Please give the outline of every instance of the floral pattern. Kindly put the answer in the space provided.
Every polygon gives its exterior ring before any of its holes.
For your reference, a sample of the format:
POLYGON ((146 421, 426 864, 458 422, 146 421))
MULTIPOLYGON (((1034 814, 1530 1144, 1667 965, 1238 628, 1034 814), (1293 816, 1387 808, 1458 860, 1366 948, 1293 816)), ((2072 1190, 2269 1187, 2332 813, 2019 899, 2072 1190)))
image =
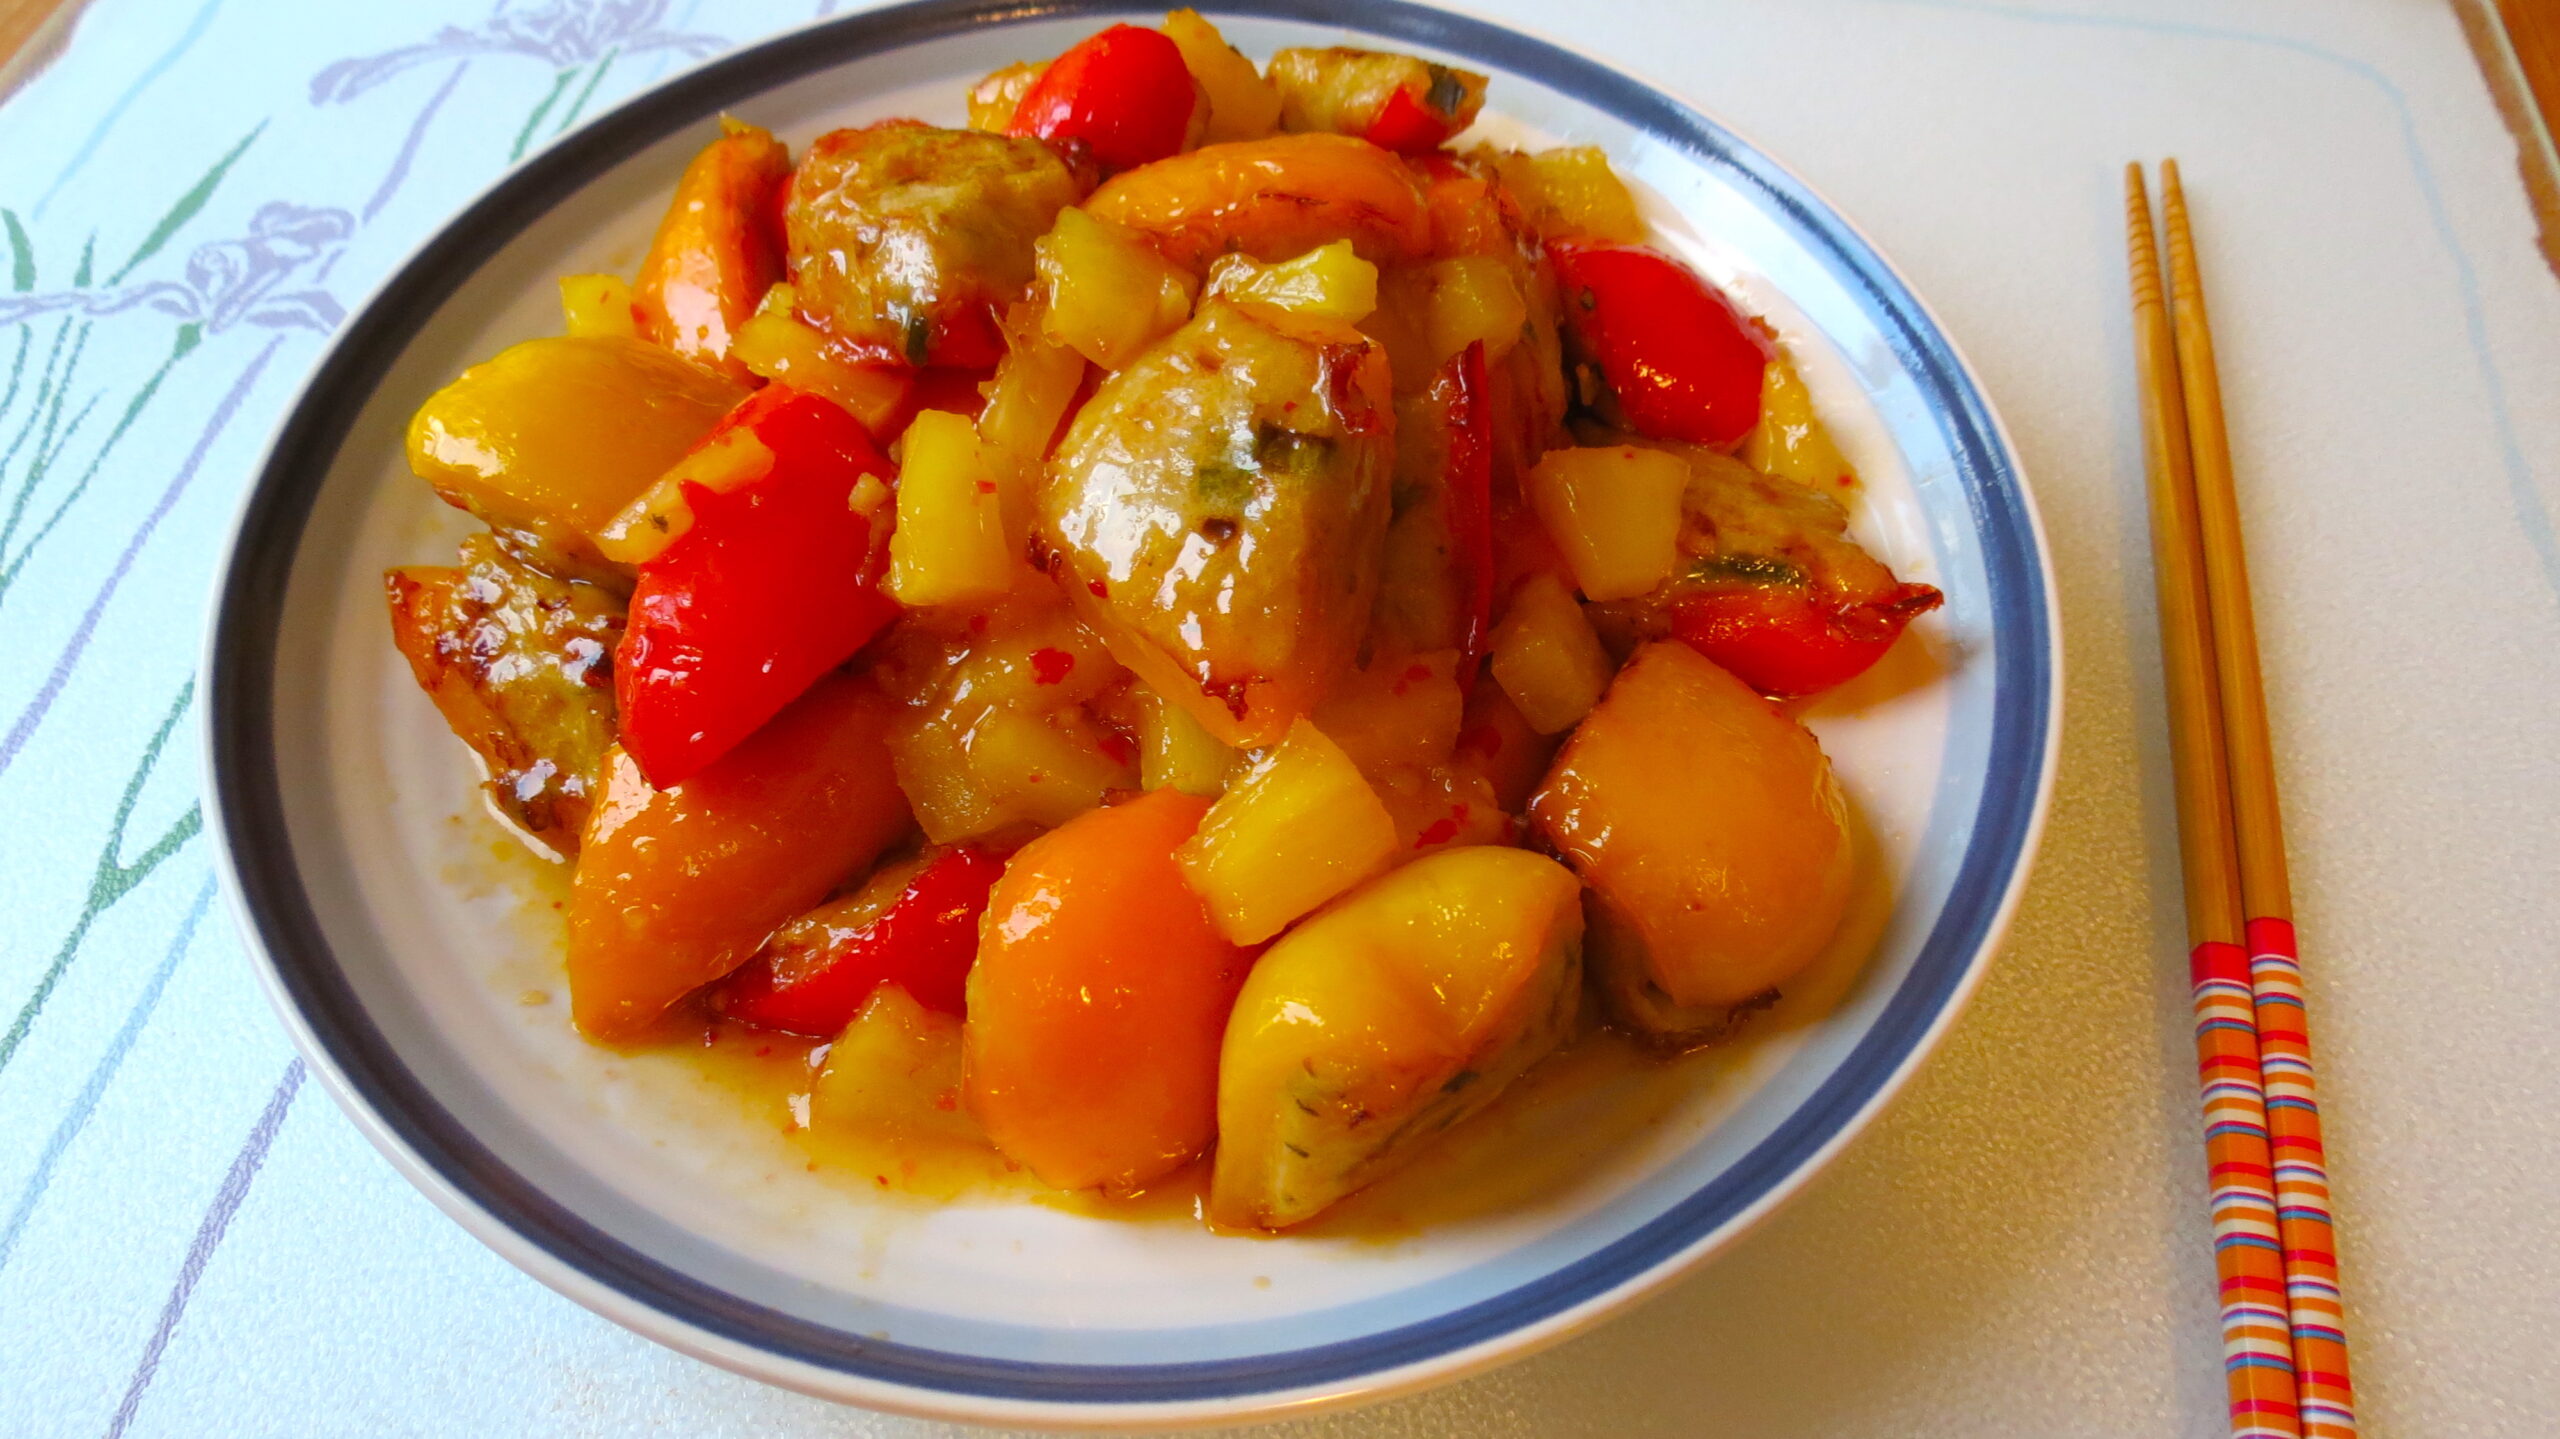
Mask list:
POLYGON ((309 89, 314 104, 340 103, 354 98, 412 67, 448 60, 512 55, 544 61, 559 71, 575 69, 615 54, 636 55, 666 50, 697 59, 722 49, 726 42, 712 35, 679 33, 660 28, 667 8, 664 0, 552 0, 536 7, 504 8, 478 26, 445 26, 434 32, 428 40, 376 54, 337 61, 314 76, 309 89))
MULTIPOLYGON (((99 1202, 59 1192, 97 1149, 92 1120, 120 1094, 119 1071, 157 1029, 191 1023, 158 1002, 220 926, 202 924, 213 894, 187 755, 195 615, 157 613, 134 590, 209 563, 227 496, 189 503, 194 489, 243 483, 252 443, 289 397, 287 381, 346 316, 345 300, 411 244, 450 200, 394 208, 394 195, 430 176, 455 195, 650 74, 633 59, 689 64, 730 43, 656 0, 427 0, 445 13, 414 43, 313 51, 329 30, 359 31, 374 7, 315 7, 303 33, 239 7, 257 46, 220 48, 225 0, 175 0, 193 20, 165 28, 145 0, 93 0, 82 23, 152 37, 158 59, 100 80, 86 116, 30 120, 23 89, 0 109, 0 134, 89 136, 53 149, 0 147, 0 609, 12 643, 0 649, 0 812, 21 825, 39 815, 48 838, 14 862, 12 940, 0 945, 0 1105, 69 1065, 86 1072, 38 1124, 32 1162, 0 1161, 0 1284, 17 1278, 42 1227, 99 1202), (280 68, 309 80, 279 93, 266 79, 280 68), (421 69, 440 77, 413 89, 401 77, 421 69), (358 130, 339 115, 371 106, 358 130)), ((240 1035, 181 1101, 201 1121, 233 1096, 250 1108, 226 1170, 167 1177, 204 1207, 144 1342, 100 1357, 99 1386, 121 1400, 89 1425, 118 1436, 145 1415, 162 1357, 183 1332, 194 1291, 295 1106, 302 1072, 268 1031, 240 1035)), ((811 0, 728 0, 725 21, 752 7, 762 28, 806 18, 811 0)), ((0 1395, 0 1429, 26 1417, 0 1395)))
POLYGON ((324 289, 308 288, 278 293, 278 287, 303 272, 322 268, 354 229, 354 218, 343 209, 307 207, 276 200, 257 209, 245 236, 205 243, 191 250, 180 278, 101 288, 84 288, 0 298, 0 326, 67 311, 90 316, 115 315, 141 306, 216 333, 242 321, 263 328, 329 332, 344 316, 343 306, 324 289))

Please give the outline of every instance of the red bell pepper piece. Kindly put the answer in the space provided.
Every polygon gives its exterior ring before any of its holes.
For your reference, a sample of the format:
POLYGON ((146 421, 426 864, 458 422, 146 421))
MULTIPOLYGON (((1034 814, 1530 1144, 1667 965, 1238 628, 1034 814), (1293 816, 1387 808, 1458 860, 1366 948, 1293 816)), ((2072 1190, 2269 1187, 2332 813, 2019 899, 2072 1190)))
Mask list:
POLYGON ((1768 345, 1724 295, 1684 265, 1646 247, 1563 241, 1550 243, 1567 323, 1580 351, 1596 364, 1632 428, 1646 436, 1728 448, 1758 423, 1763 376, 1770 356, 1768 345))
POLYGON ((842 1032, 880 984, 899 983, 923 1007, 965 1016, 965 979, 976 954, 979 918, 987 907, 989 891, 1006 866, 1001 854, 965 842, 933 856, 869 921, 840 926, 823 921, 824 910, 785 927, 758 955, 724 981, 712 1000, 715 1008, 747 1024, 826 1038, 842 1032))
POLYGON ((1473 341, 1443 369, 1442 381, 1447 393, 1446 516, 1463 602, 1460 678, 1463 687, 1472 690, 1479 665, 1488 648, 1496 574, 1493 550, 1491 421, 1484 343, 1473 341))
POLYGON ((1454 118, 1436 110, 1415 90, 1401 87, 1392 91, 1362 136, 1371 143, 1402 154, 1417 155, 1435 150, 1455 132, 1454 118))
POLYGON ((1944 596, 1932 586, 1904 583, 1877 599, 1847 600, 1826 595, 1804 585, 1770 585, 1704 591, 1676 599, 1670 609, 1674 636, 1760 693, 1780 698, 1805 696, 1836 686, 1865 671, 1888 650, 1912 619, 1940 605, 1944 596))
POLYGON ((849 494, 861 476, 894 473, 862 427, 840 405, 773 383, 739 405, 703 443, 745 428, 774 456, 770 472, 724 491, 687 481, 680 486, 694 523, 655 557, 641 564, 614 670, 621 742, 655 788, 677 785, 714 761, 868 641, 898 610, 877 588, 886 561, 870 518, 849 508, 849 494))
POLYGON ((1007 132, 1060 143, 1081 142, 1096 162, 1110 170, 1128 169, 1170 156, 1184 149, 1200 94, 1176 44, 1160 31, 1120 23, 1089 37, 1054 60, 1019 102, 1007 132))

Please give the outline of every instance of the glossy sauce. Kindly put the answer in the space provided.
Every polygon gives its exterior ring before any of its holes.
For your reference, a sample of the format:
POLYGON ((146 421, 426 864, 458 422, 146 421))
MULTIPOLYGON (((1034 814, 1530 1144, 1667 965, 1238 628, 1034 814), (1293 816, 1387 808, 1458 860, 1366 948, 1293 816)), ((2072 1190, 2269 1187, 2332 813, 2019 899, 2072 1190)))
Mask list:
MULTIPOLYGON (((1451 1224, 1550 1202, 1642 1165, 1642 1154, 1656 1143, 1681 1144, 1714 1121, 1712 1108, 1694 1115, 1692 1102, 1710 1089, 1751 1084, 1764 1045, 1820 1021, 1857 981, 1892 911, 1892 894, 1855 804, 1849 815, 1859 874, 1841 931, 1773 1008, 1752 1018, 1736 1041, 1665 1056, 1592 1020, 1588 1002, 1577 1034, 1482 1112, 1462 1122, 1408 1165, 1287 1234, 1394 1245, 1451 1224)), ((884 1142, 808 1124, 810 1088, 824 1060, 825 1042, 704 1018, 677 1039, 626 1051, 675 1059, 738 1107, 742 1119, 778 1135, 808 1174, 848 1197, 929 1207, 940 1203, 1031 1203, 1074 1214, 1126 1223, 1202 1225, 1210 1167, 1205 1158, 1136 1194, 1051 1189, 986 1145, 923 1141, 884 1142)), ((485 812, 454 817, 458 857, 445 865, 445 878, 467 895, 502 888, 520 897, 521 955, 491 971, 491 980, 528 1005, 566 1005, 557 908, 569 867, 537 857, 485 812)), ((1280 1236, 1228 1230, 1251 1239, 1280 1236)))

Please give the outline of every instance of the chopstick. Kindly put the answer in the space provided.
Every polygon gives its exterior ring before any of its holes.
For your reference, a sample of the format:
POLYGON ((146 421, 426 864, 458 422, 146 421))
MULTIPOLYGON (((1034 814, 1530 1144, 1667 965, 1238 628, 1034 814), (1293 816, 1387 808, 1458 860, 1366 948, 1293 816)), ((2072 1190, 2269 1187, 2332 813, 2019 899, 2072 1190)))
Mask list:
POLYGON ((2356 1430, 2333 1225, 2263 681, 2216 360, 2178 166, 2172 158, 2162 164, 2161 184, 2170 277, 2170 312, 2188 428, 2197 518, 2228 769, 2246 947, 2269 1134, 2302 1428, 2307 1439, 2344 1439, 2356 1430))
POLYGON ((2235 843, 2211 627, 2197 534, 2195 489, 2175 349, 2162 289, 2149 201, 2138 164, 2127 169, 2128 242, 2138 369, 2141 375, 2154 573, 2173 763, 2192 987, 2231 1432, 2236 1439, 2301 1439, 2285 1280, 2251 988, 2241 938, 2235 843))
POLYGON ((2201 1093, 2205 1122, 2231 1433, 2238 1439, 2338 1439, 2355 1434, 2344 1334, 2272 764, 2222 406, 2184 199, 2173 160, 2164 166, 2172 293, 2164 298, 2149 200, 2139 164, 2126 167, 2128 256, 2144 418, 2153 556, 2173 759, 2201 1093))

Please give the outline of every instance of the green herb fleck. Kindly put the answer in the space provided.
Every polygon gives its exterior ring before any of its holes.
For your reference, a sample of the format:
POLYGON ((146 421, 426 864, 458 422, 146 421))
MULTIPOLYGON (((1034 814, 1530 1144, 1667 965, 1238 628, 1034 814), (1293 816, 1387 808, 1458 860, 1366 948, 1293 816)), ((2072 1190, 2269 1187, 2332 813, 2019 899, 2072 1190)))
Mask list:
POLYGON ((1275 472, 1303 479, 1312 478, 1324 469, 1332 454, 1335 442, 1327 437, 1307 434, 1266 422, 1256 428, 1253 458, 1255 464, 1265 472, 1275 472))
POLYGON ((1467 87, 1457 72, 1445 66, 1427 63, 1426 67, 1430 78, 1429 85, 1424 97, 1424 104, 1442 118, 1454 118, 1467 98, 1467 87))
POLYGON ((1708 581, 1737 581, 1754 585, 1777 586, 1801 585, 1807 581, 1804 571, 1794 563, 1774 556, 1743 554, 1720 554, 1692 561, 1687 572, 1691 579, 1708 581))
POLYGON ((1257 475, 1255 471, 1222 459, 1211 459, 1202 463, 1195 472, 1195 493, 1205 505, 1222 510, 1241 510, 1253 496, 1257 475))

